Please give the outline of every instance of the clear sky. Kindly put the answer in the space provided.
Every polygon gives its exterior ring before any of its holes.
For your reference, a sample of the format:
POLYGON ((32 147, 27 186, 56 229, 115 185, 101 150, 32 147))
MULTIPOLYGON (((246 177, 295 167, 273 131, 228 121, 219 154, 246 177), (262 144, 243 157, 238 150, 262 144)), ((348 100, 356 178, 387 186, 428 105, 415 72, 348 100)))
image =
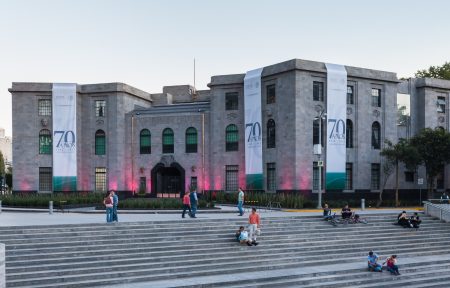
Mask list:
POLYGON ((280 0, 221 0, 163 0, 157 1, 127 0, 0 0, 0 127, 5 127, 7 135, 11 135, 11 96, 7 90, 13 81, 97 83, 106 82, 123 82, 152 93, 161 92, 163 85, 193 84, 193 57, 197 60, 197 89, 205 89, 212 75, 243 73, 248 70, 296 58, 348 65, 397 72, 399 77, 411 77, 416 70, 450 61, 450 1, 382 0, 365 1, 357 0, 322 1, 280 0))

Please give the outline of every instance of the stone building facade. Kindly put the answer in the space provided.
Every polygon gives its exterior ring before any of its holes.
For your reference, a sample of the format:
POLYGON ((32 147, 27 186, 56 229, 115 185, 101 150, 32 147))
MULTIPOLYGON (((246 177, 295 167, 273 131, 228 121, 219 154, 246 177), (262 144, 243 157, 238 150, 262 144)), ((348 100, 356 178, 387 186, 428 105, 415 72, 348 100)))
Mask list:
MULTIPOLYGON (((77 85, 77 123, 78 177, 77 190, 82 191, 104 191, 110 189, 135 193, 141 192, 160 197, 174 197, 180 192, 195 186, 199 191, 212 190, 234 191, 239 187, 245 187, 244 114, 244 74, 212 76, 207 90, 198 90, 188 85, 163 87, 162 93, 151 94, 121 83, 77 85), (99 106, 104 108, 99 116, 99 106)), ((441 126, 449 130, 448 107, 450 81, 430 79, 412 79, 405 82, 399 81, 395 73, 347 66, 347 110, 346 189, 337 193, 375 193, 381 191, 383 180, 381 150, 385 139, 395 140, 403 133, 414 134, 422 127, 441 126), (397 93, 407 94, 410 99, 410 121, 406 129, 398 126, 397 93), (443 100, 435 97, 445 97, 444 112, 436 112, 436 103, 443 100)), ((295 191, 306 193, 317 192, 319 171, 316 163, 325 158, 326 144, 323 148, 321 159, 313 152, 319 136, 317 115, 327 107, 327 71, 324 63, 296 59, 264 67, 261 78, 264 184, 263 190, 270 192, 295 191)), ((51 192, 52 151, 41 151, 42 140, 53 140, 39 136, 43 129, 51 130, 51 111, 42 106, 52 100, 52 83, 13 83, 10 91, 13 97, 13 124, 14 190, 51 192)), ((416 190, 417 185, 401 179, 401 188, 416 190)), ((394 179, 389 179, 385 188, 392 189, 394 179)), ((322 134, 326 132, 326 121, 324 121, 322 134)), ((449 185, 443 181, 444 189, 449 185)))

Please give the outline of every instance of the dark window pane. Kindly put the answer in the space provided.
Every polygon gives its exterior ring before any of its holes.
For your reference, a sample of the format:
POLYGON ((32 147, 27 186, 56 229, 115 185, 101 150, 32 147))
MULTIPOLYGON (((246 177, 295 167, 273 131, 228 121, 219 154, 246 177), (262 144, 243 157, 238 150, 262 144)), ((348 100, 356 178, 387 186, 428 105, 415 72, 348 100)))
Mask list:
POLYGON ((271 104, 276 102, 276 95, 275 84, 271 84, 273 85, 269 85, 266 87, 267 103, 267 104, 271 104))
POLYGON ((239 187, 238 182, 238 165, 227 165, 226 168, 225 186, 226 191, 237 191, 238 187, 239 187))
POLYGON ((323 86, 324 88, 323 82, 319 82, 315 81, 313 83, 313 100, 316 101, 323 101, 324 99, 324 95, 323 86))
MULTIPOLYGON (((318 191, 319 189, 319 169, 318 162, 313 162, 313 190, 318 191)), ((321 167, 321 174, 320 172, 321 178, 321 189, 325 188, 324 187, 324 167, 321 167)))
POLYGON ((95 155, 105 155, 106 151, 106 136, 104 131, 102 130, 98 130, 95 135, 95 155))
POLYGON ((238 130, 236 125, 232 124, 231 124, 226 127, 226 151, 238 151, 238 130))
POLYGON ((147 129, 143 129, 140 134, 140 154, 151 154, 151 134, 149 130, 147 129))
POLYGON ((346 177, 345 190, 352 190, 353 188, 353 167, 352 163, 346 163, 346 177))
POLYGON ((197 153, 197 140, 197 131, 195 128, 191 127, 186 130, 186 140, 185 138, 186 144, 186 153, 197 153))
POLYGON ((276 189, 276 164, 274 163, 267 163, 267 190, 271 191, 275 191, 276 189))
POLYGON ((238 93, 236 92, 229 92, 225 94, 226 111, 227 110, 238 110, 238 93))
POLYGON ((163 132, 163 153, 174 153, 174 134, 172 129, 168 128, 165 128, 163 132))
POLYGON ((372 88, 372 106, 377 107, 381 107, 381 90, 379 89, 372 88))
POLYGON ((374 163, 372 163, 371 166, 371 189, 374 190, 379 190, 380 188, 380 164, 374 163))
POLYGON ((50 167, 39 167, 39 191, 43 191, 48 192, 52 191, 52 168, 50 167))
POLYGON ((276 135, 275 122, 273 119, 269 119, 267 123, 267 148, 275 148, 276 146, 276 135))
POLYGON ((39 133, 39 154, 52 154, 52 140, 51 133, 50 131, 46 129, 42 129, 39 133))
POLYGON ((381 145, 381 132, 380 125, 378 122, 374 122, 372 126, 372 148, 375 149, 380 149, 381 145))
POLYGON ((353 124, 351 120, 347 119, 346 122, 346 148, 353 148, 353 124))

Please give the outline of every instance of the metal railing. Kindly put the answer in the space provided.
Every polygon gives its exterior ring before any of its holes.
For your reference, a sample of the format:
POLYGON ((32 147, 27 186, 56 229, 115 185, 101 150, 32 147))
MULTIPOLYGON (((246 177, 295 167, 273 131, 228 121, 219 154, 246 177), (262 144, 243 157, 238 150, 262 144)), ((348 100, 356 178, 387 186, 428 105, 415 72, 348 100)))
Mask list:
POLYGON ((440 204, 432 203, 439 199, 430 199, 430 201, 423 201, 424 207, 424 213, 427 215, 440 219, 441 221, 450 222, 450 204, 438 203, 440 204))

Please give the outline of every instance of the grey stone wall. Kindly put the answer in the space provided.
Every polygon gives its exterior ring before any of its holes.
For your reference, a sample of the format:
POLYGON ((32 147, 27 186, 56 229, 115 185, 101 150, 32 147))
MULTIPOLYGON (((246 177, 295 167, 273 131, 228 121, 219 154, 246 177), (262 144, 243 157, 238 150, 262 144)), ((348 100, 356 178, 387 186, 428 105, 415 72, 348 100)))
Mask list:
POLYGON ((6 281, 5 262, 5 245, 0 243, 0 288, 5 288, 6 286, 6 281))

